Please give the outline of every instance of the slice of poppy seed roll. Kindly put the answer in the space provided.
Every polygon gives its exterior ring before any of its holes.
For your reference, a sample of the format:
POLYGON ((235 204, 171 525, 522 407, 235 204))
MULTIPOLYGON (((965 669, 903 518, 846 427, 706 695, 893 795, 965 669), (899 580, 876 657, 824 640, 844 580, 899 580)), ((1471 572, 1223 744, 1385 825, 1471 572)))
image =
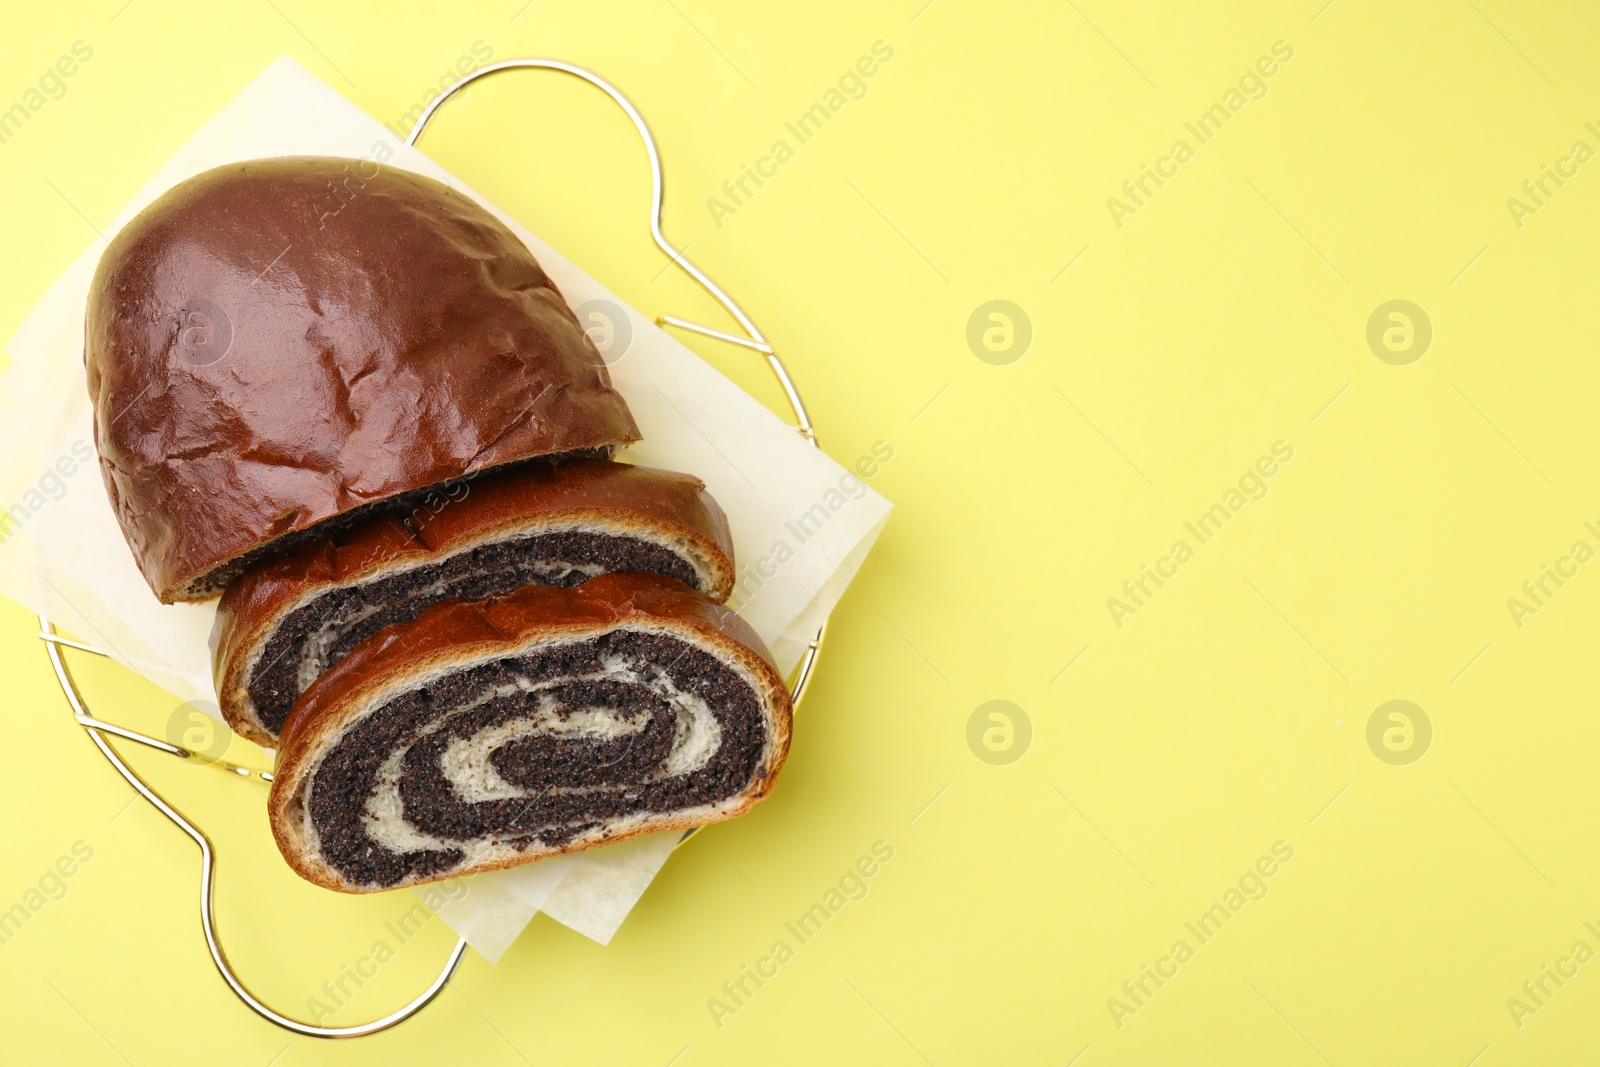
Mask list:
POLYGON ((253 565, 229 586, 220 603, 212 638, 213 672, 222 712, 236 733, 272 748, 295 700, 324 671, 382 627, 411 619, 434 602, 500 595, 529 584, 572 586, 602 574, 624 571, 652 572, 677 579, 715 600, 726 600, 734 582, 733 548, 726 517, 697 477, 598 459, 574 459, 555 464, 534 463, 442 485, 403 514, 382 513, 335 534, 301 543, 282 555, 253 565))
POLYGON ((502 597, 435 604, 412 621, 391 626, 369 639, 312 684, 296 704, 284 728, 268 807, 274 836, 290 867, 310 882, 344 892, 368 892, 516 865, 656 831, 688 828, 740 815, 770 792, 789 746, 792 712, 789 695, 760 638, 730 610, 671 578, 620 572, 572 588, 528 586, 502 597))

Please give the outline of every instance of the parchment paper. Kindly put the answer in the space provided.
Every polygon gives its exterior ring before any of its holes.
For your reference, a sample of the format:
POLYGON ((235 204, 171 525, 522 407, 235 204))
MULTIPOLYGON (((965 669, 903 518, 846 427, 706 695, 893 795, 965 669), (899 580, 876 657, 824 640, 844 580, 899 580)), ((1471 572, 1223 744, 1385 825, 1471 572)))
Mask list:
MULTIPOLYGON (((82 368, 83 320, 90 279, 107 240, 149 202, 186 177, 235 159, 317 153, 362 158, 435 177, 483 203, 525 241, 572 306, 605 299, 624 310, 633 336, 610 370, 645 436, 624 459, 698 475, 726 510, 734 535, 740 580, 733 604, 766 640, 785 672, 797 662, 812 634, 833 608, 887 520, 890 505, 857 474, 824 455, 732 382, 465 185, 289 58, 281 56, 187 142, 42 298, 5 349, 15 362, 0 377, 0 507, 0 591, 100 646, 183 701, 214 702, 207 645, 214 604, 161 606, 139 575, 107 500, 93 453, 92 414, 82 368)), ((607 942, 665 861, 679 835, 672 832, 469 879, 469 892, 442 906, 440 915, 490 961, 497 960, 538 910, 602 943, 607 942)), ((114 721, 116 708, 95 709, 114 721)))

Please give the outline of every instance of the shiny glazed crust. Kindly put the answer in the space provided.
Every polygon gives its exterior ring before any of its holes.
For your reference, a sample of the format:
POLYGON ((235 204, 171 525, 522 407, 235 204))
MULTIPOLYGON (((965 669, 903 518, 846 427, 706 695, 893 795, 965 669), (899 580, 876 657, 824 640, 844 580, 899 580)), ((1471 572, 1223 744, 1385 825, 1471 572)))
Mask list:
POLYGON ((567 453, 605 454, 640 435, 593 345, 551 281, 517 237, 477 203, 432 179, 370 161, 288 156, 236 163, 205 172, 167 191, 117 234, 102 257, 91 288, 85 326, 85 363, 102 474, 116 516, 143 575, 163 602, 213 597, 245 560, 326 520, 461 476, 531 457, 567 453))

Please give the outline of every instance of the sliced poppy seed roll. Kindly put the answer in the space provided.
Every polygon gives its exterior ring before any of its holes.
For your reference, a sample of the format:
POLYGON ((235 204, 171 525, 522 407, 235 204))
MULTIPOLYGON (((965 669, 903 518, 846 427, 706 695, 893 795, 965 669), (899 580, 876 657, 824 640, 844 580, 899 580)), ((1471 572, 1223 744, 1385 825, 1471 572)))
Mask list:
POLYGON ((687 828, 737 816, 770 793, 790 743, 790 697, 758 636, 729 609, 671 579, 635 572, 602 576, 575 588, 529 586, 486 602, 444 602, 369 639, 313 684, 295 706, 284 729, 268 809, 278 846, 295 872, 320 886, 347 892, 374 891, 510 866, 656 831, 687 828))
POLYGON ((733 586, 732 544, 725 516, 700 481, 692 476, 601 460, 577 459, 556 464, 532 463, 437 487, 405 514, 383 513, 340 533, 299 544, 284 555, 251 566, 227 590, 220 604, 212 639, 213 669, 221 710, 235 732, 272 748, 295 700, 324 671, 381 628, 412 619, 430 605, 450 598, 474 599, 506 593, 527 584, 571 586, 608 572, 641 571, 673 577, 715 600, 726 600, 733 586))

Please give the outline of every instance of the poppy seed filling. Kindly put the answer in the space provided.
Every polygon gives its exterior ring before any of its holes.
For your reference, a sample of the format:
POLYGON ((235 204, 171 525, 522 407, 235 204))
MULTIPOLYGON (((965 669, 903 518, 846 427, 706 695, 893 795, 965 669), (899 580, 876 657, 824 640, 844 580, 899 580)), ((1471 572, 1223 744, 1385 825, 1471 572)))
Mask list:
POLYGON ((716 804, 746 790, 761 770, 769 736, 760 698, 742 673, 700 647, 664 633, 620 629, 598 636, 547 645, 522 655, 467 667, 391 698, 341 731, 307 772, 304 796, 315 852, 346 880, 373 888, 433 877, 479 861, 488 849, 557 847, 605 825, 716 804))
POLYGON ((695 569, 685 558, 664 546, 635 537, 589 532, 563 532, 514 537, 482 544, 414 568, 321 593, 288 614, 267 639, 244 685, 261 724, 274 735, 280 732, 295 701, 317 677, 384 626, 412 620, 429 605, 451 598, 476 599, 507 593, 527 584, 573 587, 599 574, 641 570, 677 579, 696 589, 700 584, 695 569))

